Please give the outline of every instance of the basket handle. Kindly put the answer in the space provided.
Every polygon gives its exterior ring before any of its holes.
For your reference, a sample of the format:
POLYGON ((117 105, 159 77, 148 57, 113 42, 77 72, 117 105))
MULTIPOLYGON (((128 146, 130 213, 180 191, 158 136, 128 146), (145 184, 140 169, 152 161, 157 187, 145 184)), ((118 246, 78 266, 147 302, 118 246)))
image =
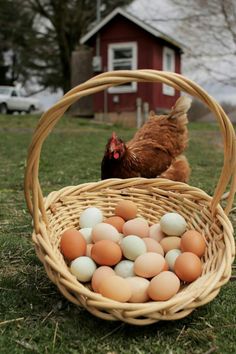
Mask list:
POLYGON ((220 177, 213 196, 211 206, 212 213, 215 212, 216 207, 227 187, 230 187, 225 209, 225 213, 228 214, 232 206, 236 189, 236 142, 234 129, 229 119, 221 107, 214 98, 193 81, 181 75, 176 73, 145 69, 146 70, 130 70, 106 72, 96 76, 71 90, 59 101, 46 112, 42 116, 38 123, 29 148, 24 182, 26 202, 30 212, 32 214, 36 231, 39 229, 39 224, 40 214, 44 221, 47 222, 46 212, 43 201, 43 196, 38 178, 40 155, 43 143, 55 125, 69 107, 75 102, 82 97, 102 91, 110 87, 133 81, 139 82, 162 83, 166 84, 176 89, 187 93, 200 99, 214 114, 218 122, 223 140, 224 146, 224 162, 220 177))

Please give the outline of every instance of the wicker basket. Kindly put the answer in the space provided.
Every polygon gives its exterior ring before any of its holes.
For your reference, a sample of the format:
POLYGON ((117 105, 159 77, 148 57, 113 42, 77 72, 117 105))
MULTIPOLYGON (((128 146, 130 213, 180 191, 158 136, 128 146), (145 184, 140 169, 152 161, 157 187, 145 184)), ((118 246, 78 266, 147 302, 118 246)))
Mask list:
POLYGON ((33 240, 38 257, 43 263, 49 277, 67 299, 77 305, 81 305, 94 315, 107 320, 120 320, 131 324, 142 325, 150 324, 162 320, 173 320, 182 318, 191 313, 194 309, 211 301, 218 293, 220 289, 230 278, 235 249, 232 226, 227 216, 232 206, 236 187, 236 151, 235 134, 232 124, 219 104, 195 83, 178 74, 151 70, 137 70, 135 71, 119 71, 103 73, 74 88, 42 116, 35 131, 29 150, 25 178, 25 193, 26 201, 34 222, 33 240), (60 190, 51 192, 47 197, 43 197, 38 177, 40 155, 42 144, 60 118, 68 108, 72 104, 81 97, 101 91, 115 85, 131 81, 155 83, 161 82, 198 98, 212 111, 218 121, 224 144, 224 165, 213 198, 200 189, 185 184, 164 179, 146 179, 142 178, 120 179, 113 179, 67 187, 60 190), (92 291, 86 286, 80 283, 70 272, 59 250, 60 236, 63 230, 69 226, 78 227, 78 221, 81 211, 90 206, 96 206, 102 210, 105 216, 109 216, 113 213, 115 204, 121 199, 133 200, 138 206, 139 214, 146 218, 151 224, 157 222, 164 213, 171 211, 175 211, 181 214, 186 220, 189 228, 194 228, 204 234, 207 241, 207 249, 203 258, 203 275, 192 283, 184 287, 181 291, 168 301, 152 301, 145 303, 121 303, 106 298, 92 291), (228 185, 229 193, 225 210, 220 206, 219 202, 228 185))

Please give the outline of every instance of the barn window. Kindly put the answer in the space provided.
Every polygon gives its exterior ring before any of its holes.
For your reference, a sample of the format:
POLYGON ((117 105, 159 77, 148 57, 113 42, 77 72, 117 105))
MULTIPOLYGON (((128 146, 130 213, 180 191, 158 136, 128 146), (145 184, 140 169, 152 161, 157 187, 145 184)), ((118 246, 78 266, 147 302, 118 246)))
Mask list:
MULTIPOLYGON (((163 50, 163 70, 166 71, 175 72, 175 51, 167 47, 164 47, 163 50)), ((175 94, 175 89, 165 84, 163 84, 163 88, 162 90, 165 95, 174 96, 175 94)))
MULTIPOLYGON (((126 42, 128 43, 123 43, 109 44, 108 49, 108 71, 117 70, 133 70, 137 69, 137 42, 126 42)), ((137 82, 129 82, 124 84, 114 87, 109 88, 109 92, 113 93, 132 92, 137 92, 137 82)))

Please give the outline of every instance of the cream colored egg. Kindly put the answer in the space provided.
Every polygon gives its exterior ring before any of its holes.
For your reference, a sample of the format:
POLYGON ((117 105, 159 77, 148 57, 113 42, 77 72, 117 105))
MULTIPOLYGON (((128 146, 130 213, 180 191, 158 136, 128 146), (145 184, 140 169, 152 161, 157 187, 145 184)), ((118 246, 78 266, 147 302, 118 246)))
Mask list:
POLYGON ((172 297, 179 291, 180 285, 180 281, 179 279, 173 272, 169 271, 164 271, 153 278, 150 282, 150 284, 148 290, 148 295, 149 295, 151 299, 158 301, 164 301, 168 300, 172 297))
POLYGON ((97 268, 93 274, 91 282, 92 287, 95 292, 99 292, 98 291, 101 281, 105 278, 107 278, 112 275, 115 275, 115 273, 113 269, 111 267, 107 266, 101 266, 97 268))
POLYGON ((129 200, 120 200, 117 204, 115 208, 115 215, 118 216, 119 216, 125 220, 129 220, 135 218, 137 214, 138 209, 136 205, 133 201, 129 200))
POLYGON ((135 235, 141 237, 148 237, 149 233, 149 227, 148 223, 145 219, 138 217, 140 218, 135 218, 124 223, 123 228, 123 233, 125 236, 130 235, 135 235))
POLYGON ((182 252, 178 249, 173 249, 169 251, 168 251, 165 256, 165 259, 169 267, 169 269, 173 271, 174 270, 174 266, 176 259, 181 253, 182 252))
POLYGON ((92 244, 87 244, 86 249, 86 256, 87 256, 91 258, 91 251, 94 244, 90 243, 92 244))
POLYGON ((130 284, 123 278, 119 276, 116 275, 112 276, 112 275, 108 277, 101 280, 99 287, 99 293, 105 297, 109 298, 113 300, 121 302, 125 302, 129 300, 130 299, 132 295, 131 288, 130 284))
POLYGON ((90 208, 86 208, 80 215, 79 224, 80 224, 80 228, 88 228, 93 227, 97 224, 102 222, 103 220, 103 214, 101 210, 95 207, 88 207, 90 208))
POLYGON ((129 260, 123 260, 117 264, 114 269, 115 273, 119 276, 123 277, 124 278, 131 277, 135 275, 134 272, 134 262, 129 260))
POLYGON ((124 237, 124 234, 123 233, 119 233, 119 239, 118 243, 120 244, 120 243, 124 237))
POLYGON ((85 240, 87 244, 93 243, 92 242, 92 228, 90 227, 86 227, 88 228, 83 228, 78 231, 81 233, 85 240))
POLYGON ((176 213, 172 212, 174 213, 167 213, 161 217, 160 221, 160 225, 161 229, 166 235, 173 236, 180 236, 185 232, 187 225, 186 221, 185 220, 180 214, 176 213))
POLYGON ((161 240, 165 235, 161 229, 159 222, 158 224, 154 224, 149 227, 149 237, 157 241, 158 242, 162 241, 161 240))
POLYGON ((183 252, 191 252, 195 254, 199 257, 203 256, 204 253, 206 248, 206 243, 204 238, 202 234, 201 234, 195 230, 187 230, 181 237, 181 243, 180 247, 183 252))
POLYGON ((139 237, 134 235, 130 235, 125 237, 121 240, 120 244, 123 254, 127 259, 131 260, 135 260, 137 257, 146 252, 146 247, 145 242, 139 237))
POLYGON ((155 276, 160 273, 163 269, 165 265, 165 260, 163 256, 157 253, 151 252, 147 252, 137 257, 134 263, 134 271, 136 275, 146 278, 151 278, 155 276))
POLYGON ((164 237, 160 242, 161 245, 163 249, 165 254, 170 250, 173 249, 180 249, 181 239, 180 237, 176 236, 166 236, 168 237, 164 237))
POLYGON ((130 299, 129 298, 129 302, 134 303, 143 303, 149 300, 148 292, 148 288, 150 283, 147 279, 141 277, 135 276, 127 278, 126 279, 129 284, 131 288, 132 295, 130 299))
POLYGON ((105 223, 100 223, 96 225, 95 225, 92 230, 92 239, 94 243, 95 243, 102 240, 108 240, 118 243, 120 239, 120 235, 116 228, 113 226, 109 224, 105 223))
POLYGON ((107 266, 113 266, 120 262, 122 258, 122 251, 120 246, 116 243, 110 240, 100 240, 93 245, 91 252, 91 256, 92 258, 97 264, 107 266))
POLYGON ((95 262, 90 258, 86 256, 82 256, 77 258, 71 262, 70 269, 73 275, 75 275, 78 280, 82 282, 86 282, 90 281, 97 267, 95 262))
POLYGON ((161 254, 162 256, 164 255, 164 251, 162 247, 159 242, 156 241, 156 240, 149 237, 145 238, 143 238, 143 240, 145 243, 147 248, 147 252, 153 252, 161 254))

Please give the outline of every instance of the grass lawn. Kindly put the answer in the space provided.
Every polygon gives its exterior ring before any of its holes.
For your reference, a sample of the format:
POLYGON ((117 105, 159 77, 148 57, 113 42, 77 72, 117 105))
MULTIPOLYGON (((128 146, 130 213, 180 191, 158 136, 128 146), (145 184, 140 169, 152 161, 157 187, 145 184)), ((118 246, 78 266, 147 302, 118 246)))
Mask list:
MULTIPOLYGON (((0 354, 13 353, 114 354, 146 354, 158 353, 162 354, 221 353, 236 353, 236 303, 235 299, 236 281, 230 281, 221 290, 218 296, 210 303, 201 307, 184 319, 171 322, 159 322, 151 326, 138 327, 116 322, 107 322, 94 317, 82 308, 78 308, 64 299, 57 289, 48 279, 42 265, 36 257, 31 239, 31 219, 26 208, 23 192, 23 184, 24 168, 27 151, 38 116, 0 116, 0 248, 1 252, 0 263, 0 354)), ((40 171, 41 186, 45 195, 64 186, 99 180, 100 176, 100 163, 107 140, 113 129, 125 139, 131 138, 135 130, 99 125, 87 121, 68 117, 64 117, 44 144, 41 158, 40 171)), ((190 146, 187 154, 192 167, 191 184, 212 194, 218 178, 222 164, 222 143, 217 124, 190 123, 190 146)), ((229 216, 236 227, 236 213, 234 210, 229 216)))

